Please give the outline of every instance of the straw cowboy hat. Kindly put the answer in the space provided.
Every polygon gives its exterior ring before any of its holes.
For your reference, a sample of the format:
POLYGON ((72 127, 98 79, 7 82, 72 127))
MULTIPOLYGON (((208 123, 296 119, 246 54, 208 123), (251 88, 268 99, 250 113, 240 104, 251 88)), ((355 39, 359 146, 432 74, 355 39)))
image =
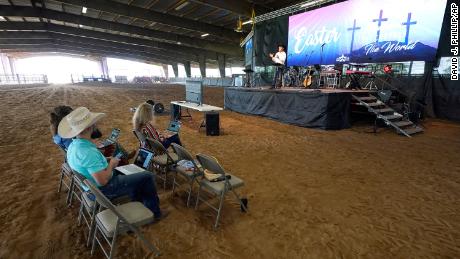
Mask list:
POLYGON ((84 107, 79 107, 63 118, 59 124, 58 129, 58 134, 63 138, 72 138, 77 136, 83 131, 93 125, 98 121, 104 117, 105 117, 105 113, 96 113, 90 112, 88 108, 84 107))

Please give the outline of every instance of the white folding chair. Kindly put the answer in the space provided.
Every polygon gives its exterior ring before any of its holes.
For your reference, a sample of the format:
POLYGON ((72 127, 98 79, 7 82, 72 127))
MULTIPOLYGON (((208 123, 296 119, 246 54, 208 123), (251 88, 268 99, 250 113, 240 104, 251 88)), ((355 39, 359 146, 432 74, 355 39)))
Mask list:
POLYGON ((234 190, 238 188, 244 186, 244 181, 237 177, 226 172, 214 157, 202 154, 199 154, 196 156, 203 170, 208 170, 216 174, 220 174, 224 180, 216 182, 210 181, 203 176, 200 182, 195 207, 197 209, 200 201, 202 201, 217 212, 216 220, 213 228, 217 228, 219 223, 224 201, 226 195, 229 191, 233 193, 236 200, 244 211, 247 211, 247 207, 241 200, 237 193, 234 190), (200 198, 200 192, 202 188, 215 195, 218 197, 218 207, 216 207, 204 199, 200 198))
POLYGON ((182 175, 183 177, 187 179, 187 183, 189 187, 187 191, 188 195, 186 206, 189 207, 189 205, 193 189, 194 182, 197 182, 197 177, 202 175, 202 170, 200 170, 201 166, 185 148, 175 143, 171 143, 173 148, 178 157, 178 161, 184 160, 189 161, 193 164, 193 170, 187 170, 187 168, 182 167, 178 165, 176 166, 176 170, 174 175, 173 182, 172 194, 174 194, 175 188, 178 184, 176 179, 178 174, 182 175))
POLYGON ((172 167, 175 165, 178 160, 178 157, 176 153, 172 153, 167 151, 164 147, 162 143, 154 139, 146 137, 148 138, 145 138, 147 146, 151 148, 151 149, 154 154, 153 163, 154 169, 159 172, 156 176, 164 181, 164 190, 166 190, 168 175, 171 171, 172 167), (162 172, 163 174, 165 176, 162 176, 162 172))
POLYGON ((65 186, 67 190, 70 190, 71 179, 72 175, 71 169, 67 162, 65 162, 61 165, 60 172, 60 177, 58 189, 58 193, 60 193, 62 189, 62 186, 65 186))
POLYGON ((110 259, 113 258, 116 251, 116 242, 119 235, 130 231, 134 232, 139 239, 143 242, 145 246, 157 256, 160 255, 159 250, 150 242, 146 239, 138 228, 139 227, 154 222, 154 214, 140 202, 129 202, 116 206, 94 185, 89 180, 84 180, 84 184, 88 187, 95 196, 97 205, 106 209, 97 213, 95 217, 95 226, 93 234, 92 243, 91 255, 95 254, 94 253, 96 243, 98 244, 106 257, 110 259), (103 242, 107 243, 110 249, 108 252, 105 248, 103 242))
MULTIPOLYGON (((95 201, 95 196, 91 197, 93 194, 86 191, 81 191, 81 201, 78 218, 78 225, 80 226, 82 222, 88 227, 88 231, 87 240, 86 246, 89 246, 91 242, 91 237, 93 233, 95 225, 95 218, 98 207, 97 203, 95 201)), ((75 182, 83 188, 84 182, 86 180, 84 176, 74 171, 75 182)))

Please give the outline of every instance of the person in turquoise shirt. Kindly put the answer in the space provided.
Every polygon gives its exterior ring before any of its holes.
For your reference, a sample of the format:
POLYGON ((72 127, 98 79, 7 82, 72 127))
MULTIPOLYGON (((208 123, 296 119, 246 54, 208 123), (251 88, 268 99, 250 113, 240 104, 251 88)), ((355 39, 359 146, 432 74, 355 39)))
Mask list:
POLYGON ((105 169, 109 166, 107 160, 102 153, 98 150, 96 145, 92 142, 86 139, 82 138, 77 138, 70 144, 67 153, 67 161, 71 168, 81 174, 87 179, 94 183, 96 186, 101 187, 101 185, 95 179, 92 175, 105 169))
POLYGON ((114 156, 108 161, 91 140, 91 135, 97 128, 96 123, 106 115, 103 113, 92 113, 85 107, 79 107, 61 120, 58 129, 58 134, 64 138, 74 138, 67 151, 67 158, 69 166, 75 171, 94 183, 95 183, 104 195, 111 199, 122 196, 129 195, 133 200, 142 202, 148 208, 152 211, 156 219, 162 219, 167 213, 162 213, 159 206, 159 200, 156 189, 154 175, 148 172, 144 172, 128 175, 113 174, 114 168, 118 166, 119 160, 114 156))

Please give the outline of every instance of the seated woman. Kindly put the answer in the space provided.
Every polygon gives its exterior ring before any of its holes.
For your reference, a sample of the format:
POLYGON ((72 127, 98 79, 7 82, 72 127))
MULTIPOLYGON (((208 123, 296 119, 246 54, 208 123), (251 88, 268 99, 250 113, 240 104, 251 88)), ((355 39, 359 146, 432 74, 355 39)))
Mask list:
POLYGON ((59 146, 62 150, 67 151, 67 150, 69 146, 71 142, 72 144, 72 139, 70 139, 62 138, 58 133, 58 126, 61 120, 66 116, 74 110, 69 106, 57 106, 51 111, 50 116, 50 127, 54 143, 59 146))
POLYGON ((173 143, 180 145, 182 145, 178 134, 166 134, 168 133, 159 134, 154 126, 155 122, 154 124, 155 119, 153 111, 153 106, 147 103, 141 103, 137 108, 135 113, 133 117, 133 128, 144 134, 147 137, 160 141, 166 149, 173 143))

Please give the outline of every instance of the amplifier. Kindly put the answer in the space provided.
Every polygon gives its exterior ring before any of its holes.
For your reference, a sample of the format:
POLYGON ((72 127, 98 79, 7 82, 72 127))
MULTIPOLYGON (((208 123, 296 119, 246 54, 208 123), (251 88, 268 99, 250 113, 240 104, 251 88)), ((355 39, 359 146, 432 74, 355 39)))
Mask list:
POLYGON ((206 135, 211 136, 219 136, 220 134, 220 126, 219 113, 206 113, 205 117, 206 129, 206 135))

